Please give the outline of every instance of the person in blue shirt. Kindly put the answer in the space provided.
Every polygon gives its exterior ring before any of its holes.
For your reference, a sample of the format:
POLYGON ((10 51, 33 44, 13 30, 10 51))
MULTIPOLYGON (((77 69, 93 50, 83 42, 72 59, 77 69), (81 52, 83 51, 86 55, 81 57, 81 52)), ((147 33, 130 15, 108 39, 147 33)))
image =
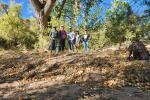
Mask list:
POLYGON ((75 34, 72 29, 72 27, 69 27, 70 30, 67 35, 68 39, 69 50, 74 50, 74 46, 75 34))

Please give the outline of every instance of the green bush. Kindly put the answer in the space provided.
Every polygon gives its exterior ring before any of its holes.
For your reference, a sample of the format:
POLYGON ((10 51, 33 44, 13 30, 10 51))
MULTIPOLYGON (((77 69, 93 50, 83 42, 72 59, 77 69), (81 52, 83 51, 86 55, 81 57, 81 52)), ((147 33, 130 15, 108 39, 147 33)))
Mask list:
POLYGON ((11 4, 10 6, 7 14, 3 14, 3 16, 0 16, 0 47, 7 49, 16 48, 20 48, 24 47, 28 49, 30 49, 34 48, 34 46, 38 40, 37 31, 34 30, 37 28, 31 27, 30 28, 30 24, 32 20, 26 20, 21 18, 20 13, 21 9, 21 5, 17 4, 11 4))
POLYGON ((106 38, 105 33, 105 31, 103 30, 99 30, 95 32, 91 32, 92 34, 92 38, 90 42, 90 47, 93 49, 101 48, 110 44, 110 42, 108 38, 106 38))

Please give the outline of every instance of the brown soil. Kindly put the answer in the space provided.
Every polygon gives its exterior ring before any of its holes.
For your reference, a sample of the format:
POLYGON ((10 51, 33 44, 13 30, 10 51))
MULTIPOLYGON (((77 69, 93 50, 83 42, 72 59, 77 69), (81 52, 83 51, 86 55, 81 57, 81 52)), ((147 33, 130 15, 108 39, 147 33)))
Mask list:
POLYGON ((0 52, 0 99, 5 100, 28 100, 32 99, 37 100, 93 100, 150 100, 150 61, 126 61, 126 55, 127 55, 125 51, 116 51, 109 49, 106 50, 98 50, 94 52, 88 54, 74 53, 64 53, 56 54, 45 51, 37 50, 25 52, 3 51, 0 52))

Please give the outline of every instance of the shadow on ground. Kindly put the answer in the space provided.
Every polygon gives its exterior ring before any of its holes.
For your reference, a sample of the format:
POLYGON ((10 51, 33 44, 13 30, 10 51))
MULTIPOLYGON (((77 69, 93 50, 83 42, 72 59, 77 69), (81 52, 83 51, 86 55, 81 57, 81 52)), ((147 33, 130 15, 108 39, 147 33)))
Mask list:
POLYGON ((27 54, 23 54, 11 57, 0 58, 0 99, 7 99, 16 100, 14 99, 27 100, 34 99, 39 100, 43 99, 44 100, 147 100, 150 98, 150 94, 148 92, 150 89, 150 63, 147 61, 130 61, 132 62, 126 60, 126 52, 120 52, 112 51, 110 52, 98 52, 90 54, 69 54, 57 56, 56 55, 52 56, 52 55, 46 52, 42 53, 27 54))

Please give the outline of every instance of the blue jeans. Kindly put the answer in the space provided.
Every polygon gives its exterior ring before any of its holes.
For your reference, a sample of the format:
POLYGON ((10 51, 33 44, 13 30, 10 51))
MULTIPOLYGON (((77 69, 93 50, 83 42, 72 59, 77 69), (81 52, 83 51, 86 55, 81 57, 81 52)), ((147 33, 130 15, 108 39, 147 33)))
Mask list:
POLYGON ((49 45, 49 50, 56 50, 56 40, 52 39, 51 42, 50 47, 49 45))
POLYGON ((69 49, 72 50, 74 49, 74 45, 73 41, 69 40, 68 39, 69 49))
POLYGON ((84 50, 88 52, 89 51, 88 42, 89 41, 83 41, 84 50))

